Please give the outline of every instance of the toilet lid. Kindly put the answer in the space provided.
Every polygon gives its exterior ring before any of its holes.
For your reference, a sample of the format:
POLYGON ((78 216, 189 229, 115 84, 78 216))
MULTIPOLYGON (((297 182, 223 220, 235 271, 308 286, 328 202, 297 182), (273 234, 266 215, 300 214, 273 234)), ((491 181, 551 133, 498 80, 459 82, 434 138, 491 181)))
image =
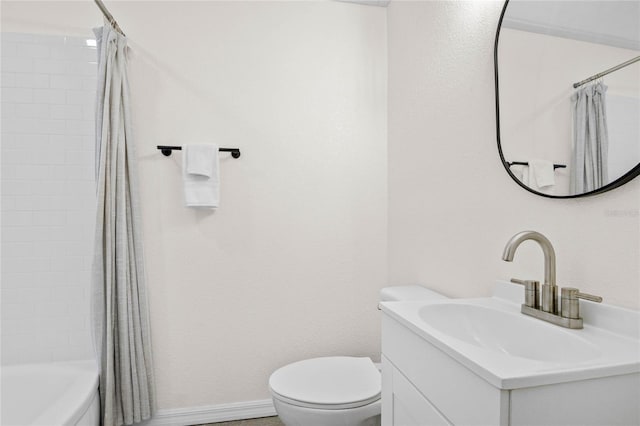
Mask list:
POLYGON ((286 402, 304 406, 320 406, 326 408, 352 408, 366 405, 379 399, 381 390, 381 377, 378 370, 369 357, 322 357, 293 363, 276 370, 269 379, 269 385, 275 397, 279 397, 286 402))

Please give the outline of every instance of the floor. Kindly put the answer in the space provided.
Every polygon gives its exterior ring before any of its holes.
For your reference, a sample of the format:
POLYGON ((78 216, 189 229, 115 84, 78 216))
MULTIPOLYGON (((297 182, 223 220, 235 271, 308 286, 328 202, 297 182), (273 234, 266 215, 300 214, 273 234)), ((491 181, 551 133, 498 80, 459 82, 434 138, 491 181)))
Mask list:
POLYGON ((262 418, 247 420, 233 421, 229 422, 213 423, 200 426, 212 426, 216 425, 227 426, 284 426, 284 424, 280 421, 278 417, 266 417, 262 418))

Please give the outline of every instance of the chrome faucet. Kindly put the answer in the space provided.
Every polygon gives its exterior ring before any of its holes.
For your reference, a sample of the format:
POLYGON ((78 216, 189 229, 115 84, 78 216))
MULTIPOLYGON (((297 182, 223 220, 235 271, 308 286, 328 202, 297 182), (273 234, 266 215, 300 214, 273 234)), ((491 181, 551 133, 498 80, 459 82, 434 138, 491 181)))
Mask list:
POLYGON ((542 249, 544 256, 544 283, 542 286, 542 310, 546 312, 557 313, 558 309, 557 298, 556 273, 556 260, 554 248, 549 240, 543 235, 535 231, 524 231, 515 235, 508 241, 503 253, 502 259, 509 262, 513 261, 516 250, 523 241, 530 240, 536 241, 542 249))
POLYGON ((558 302, 558 288, 556 284, 556 263, 555 252, 551 243, 544 235, 534 231, 524 231, 515 235, 508 241, 503 253, 502 259, 509 262, 513 261, 515 253, 520 244, 527 240, 536 241, 540 246, 544 254, 544 283, 541 287, 542 303, 538 301, 539 282, 528 280, 520 280, 512 278, 511 281, 525 286, 525 302, 521 308, 521 313, 568 328, 579 329, 583 327, 583 322, 579 315, 579 308, 578 299, 583 299, 601 303, 602 297, 581 293, 578 289, 566 287, 562 289, 562 307, 558 302))

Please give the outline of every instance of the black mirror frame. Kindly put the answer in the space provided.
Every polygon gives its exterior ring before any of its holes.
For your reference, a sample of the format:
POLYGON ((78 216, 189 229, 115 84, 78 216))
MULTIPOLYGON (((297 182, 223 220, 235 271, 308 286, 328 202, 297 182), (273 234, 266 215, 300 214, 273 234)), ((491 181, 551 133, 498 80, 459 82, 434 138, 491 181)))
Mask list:
POLYGON ((602 187, 592 191, 574 195, 550 195, 536 191, 524 184, 517 178, 511 170, 507 161, 505 160, 501 145, 500 124, 499 89, 498 66, 498 46, 500 31, 505 13, 510 0, 505 0, 504 5, 498 23, 495 40, 494 49, 495 92, 496 118, 497 144, 500 157, 502 163, 509 176, 520 186, 529 192, 547 198, 561 199, 580 198, 599 194, 610 191, 627 183, 632 180, 640 174, 640 163, 638 164, 628 172, 614 181, 602 187))

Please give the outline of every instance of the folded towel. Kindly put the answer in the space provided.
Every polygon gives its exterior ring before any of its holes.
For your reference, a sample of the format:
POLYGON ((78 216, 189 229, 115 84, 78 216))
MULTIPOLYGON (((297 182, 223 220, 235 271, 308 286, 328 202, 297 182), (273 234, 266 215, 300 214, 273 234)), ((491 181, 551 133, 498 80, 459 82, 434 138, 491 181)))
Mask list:
POLYGON ((515 166, 511 166, 511 169, 514 174, 523 184, 528 186, 530 181, 530 167, 526 165, 513 165, 515 166))
POLYGON ((555 175, 553 165, 553 163, 549 161, 536 159, 530 159, 529 162, 529 167, 535 177, 535 182, 539 188, 555 185, 555 175))
POLYGON ((186 158, 186 172, 189 174, 200 175, 210 177, 214 174, 214 159, 217 155, 218 150, 218 146, 214 144, 190 144, 183 146, 183 154, 186 158))
POLYGON ((217 208, 219 204, 220 183, 218 161, 218 145, 210 144, 206 150, 200 150, 201 145, 183 145, 183 181, 186 207, 196 207, 217 208), (201 157, 196 158, 188 153, 193 153, 198 152, 202 153, 201 157), (196 166, 190 167, 191 160, 198 164, 196 166), (210 167, 210 171, 206 169, 210 167))

